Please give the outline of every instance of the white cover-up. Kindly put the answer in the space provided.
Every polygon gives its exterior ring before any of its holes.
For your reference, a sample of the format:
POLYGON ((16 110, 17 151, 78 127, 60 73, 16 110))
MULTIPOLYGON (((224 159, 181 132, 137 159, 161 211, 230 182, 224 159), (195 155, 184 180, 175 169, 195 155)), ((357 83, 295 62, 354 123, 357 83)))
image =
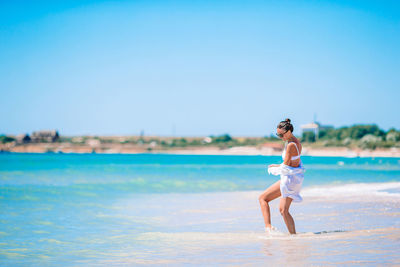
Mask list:
POLYGON ((274 175, 280 175, 281 178, 280 183, 280 189, 282 197, 291 197, 293 202, 301 202, 302 198, 300 194, 301 189, 304 178, 305 169, 300 159, 300 163, 298 167, 293 167, 286 165, 283 163, 276 167, 268 167, 268 173, 274 175))
POLYGON ((299 167, 293 167, 286 165, 282 163, 276 167, 268 167, 268 173, 274 175, 280 175, 281 178, 280 183, 280 189, 282 197, 291 197, 293 202, 301 202, 302 200, 300 193, 304 176, 305 169, 301 161, 299 167))

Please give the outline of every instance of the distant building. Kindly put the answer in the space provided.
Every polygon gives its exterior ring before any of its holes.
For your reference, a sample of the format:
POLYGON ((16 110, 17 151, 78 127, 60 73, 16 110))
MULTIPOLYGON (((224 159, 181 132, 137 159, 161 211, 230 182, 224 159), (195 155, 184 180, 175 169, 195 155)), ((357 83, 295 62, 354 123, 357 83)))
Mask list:
POLYGON ((212 142, 212 138, 210 137, 206 137, 201 141, 204 143, 211 143, 212 142))
POLYGON ((319 129, 319 125, 315 123, 307 123, 309 124, 305 124, 300 126, 302 130, 302 134, 306 132, 312 132, 316 135, 314 136, 318 136, 319 129))
POLYGON ((31 138, 32 142, 44 142, 42 141, 49 142, 54 142, 58 140, 59 138, 59 136, 58 131, 54 130, 44 130, 40 131, 36 131, 32 133, 31 138))
POLYGON ((29 143, 31 140, 30 136, 27 134, 20 134, 15 137, 17 143, 20 144, 29 143))
POLYGON ((101 143, 100 140, 92 138, 93 139, 90 139, 86 140, 86 144, 92 147, 95 147, 100 146, 101 143))
POLYGON ((314 122, 306 124, 300 126, 302 130, 302 134, 305 132, 312 132, 315 134, 315 138, 318 139, 318 137, 319 131, 324 130, 333 129, 334 127, 330 125, 322 125, 318 122, 314 122))

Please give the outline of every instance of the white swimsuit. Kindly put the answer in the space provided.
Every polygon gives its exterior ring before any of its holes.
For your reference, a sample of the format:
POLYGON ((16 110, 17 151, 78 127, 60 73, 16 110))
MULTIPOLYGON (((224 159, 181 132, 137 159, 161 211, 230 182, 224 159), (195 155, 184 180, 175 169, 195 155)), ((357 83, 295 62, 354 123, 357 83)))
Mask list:
MULTIPOLYGON (((295 160, 299 158, 300 158, 300 153, 295 142, 293 142, 295 145, 298 152, 298 155, 297 156, 293 156, 292 155, 291 160, 295 160)), ((287 146, 285 144, 285 147, 282 153, 282 157, 283 161, 285 159, 286 149, 287 146)))
MULTIPOLYGON (((301 202, 302 200, 300 193, 304 176, 305 169, 300 158, 300 163, 298 167, 292 167, 283 163, 282 163, 277 167, 272 167, 268 168, 268 173, 274 175, 281 175, 280 185, 280 189, 282 197, 291 197, 293 202, 301 202)), ((281 157, 284 159, 286 151, 286 145, 281 157)), ((292 157, 292 161, 300 157, 300 152, 299 155, 292 157)), ((296 145, 296 149, 299 151, 296 145)))

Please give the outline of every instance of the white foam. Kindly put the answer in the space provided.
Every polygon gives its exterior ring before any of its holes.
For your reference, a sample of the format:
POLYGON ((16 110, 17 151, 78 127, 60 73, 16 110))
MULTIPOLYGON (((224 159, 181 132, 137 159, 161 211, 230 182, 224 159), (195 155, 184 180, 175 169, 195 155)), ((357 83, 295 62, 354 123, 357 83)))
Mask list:
POLYGON ((397 200, 400 199, 400 193, 392 192, 387 192, 383 190, 395 190, 400 192, 400 182, 387 182, 385 183, 354 183, 338 185, 324 185, 307 187, 303 187, 301 194, 304 197, 332 198, 361 197, 374 197, 393 198, 397 200))
POLYGON ((282 235, 277 235, 273 236, 264 234, 262 235, 258 235, 258 239, 262 239, 267 240, 271 239, 276 240, 292 240, 315 239, 350 239, 356 237, 362 236, 381 235, 390 235, 396 238, 400 236, 400 228, 394 227, 387 227, 385 228, 374 228, 370 229, 350 230, 352 231, 344 230, 323 231, 319 232, 299 232, 293 235, 283 233, 282 235))

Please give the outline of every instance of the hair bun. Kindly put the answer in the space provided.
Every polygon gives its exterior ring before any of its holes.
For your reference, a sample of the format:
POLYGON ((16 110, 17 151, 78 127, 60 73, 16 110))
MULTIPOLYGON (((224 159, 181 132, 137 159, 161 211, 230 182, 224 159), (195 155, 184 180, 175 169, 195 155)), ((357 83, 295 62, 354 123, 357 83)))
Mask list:
POLYGON ((288 118, 287 117, 285 121, 287 121, 289 123, 292 121, 288 118))

